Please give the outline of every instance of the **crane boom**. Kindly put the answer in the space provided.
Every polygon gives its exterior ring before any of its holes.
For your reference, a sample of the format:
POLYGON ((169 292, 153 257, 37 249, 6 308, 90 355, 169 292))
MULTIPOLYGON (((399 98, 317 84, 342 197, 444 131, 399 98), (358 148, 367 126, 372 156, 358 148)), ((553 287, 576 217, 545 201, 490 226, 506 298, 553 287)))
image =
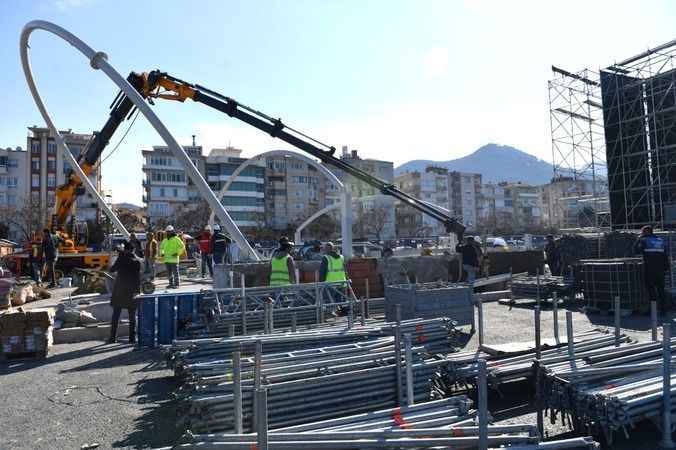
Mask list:
POLYGON ((378 178, 361 169, 356 167, 341 159, 334 156, 335 147, 329 146, 285 125, 279 118, 275 119, 261 112, 240 103, 234 99, 220 94, 197 84, 192 84, 156 70, 142 75, 144 82, 141 94, 152 102, 152 98, 158 98, 183 102, 188 99, 201 103, 246 123, 301 150, 375 188, 382 194, 394 197, 403 203, 443 223, 447 232, 462 236, 465 228, 457 219, 399 189, 394 185, 378 178))

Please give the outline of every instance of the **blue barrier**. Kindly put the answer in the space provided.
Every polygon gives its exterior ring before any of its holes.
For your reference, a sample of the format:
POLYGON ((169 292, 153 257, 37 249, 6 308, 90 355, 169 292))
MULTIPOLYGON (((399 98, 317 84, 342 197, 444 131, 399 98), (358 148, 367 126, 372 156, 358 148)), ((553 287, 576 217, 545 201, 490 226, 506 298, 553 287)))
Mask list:
POLYGON ((171 344, 175 338, 184 336, 186 325, 196 320, 201 292, 183 292, 179 293, 148 294, 136 296, 138 316, 138 347, 154 347, 159 344, 171 344))

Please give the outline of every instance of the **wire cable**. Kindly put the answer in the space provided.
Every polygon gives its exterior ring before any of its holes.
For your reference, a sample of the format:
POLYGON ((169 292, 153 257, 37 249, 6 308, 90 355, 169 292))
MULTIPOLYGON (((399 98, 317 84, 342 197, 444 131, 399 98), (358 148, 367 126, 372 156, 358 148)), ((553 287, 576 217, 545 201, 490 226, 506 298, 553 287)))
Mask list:
POLYGON ((123 135, 114 148, 103 158, 101 160, 97 165, 96 168, 97 169, 117 150, 124 140, 130 131, 139 115, 139 110, 137 109, 136 113, 132 121, 123 135))

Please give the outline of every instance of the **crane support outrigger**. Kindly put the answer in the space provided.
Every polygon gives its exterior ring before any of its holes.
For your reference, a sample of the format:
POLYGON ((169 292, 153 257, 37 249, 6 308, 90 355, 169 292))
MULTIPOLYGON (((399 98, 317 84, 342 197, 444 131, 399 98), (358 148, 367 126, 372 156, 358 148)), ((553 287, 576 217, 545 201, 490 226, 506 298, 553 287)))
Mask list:
MULTIPOLYGON (((140 94, 151 102, 156 98, 183 102, 188 99, 201 103, 246 123, 301 150, 375 188, 381 193, 395 198, 407 205, 443 223, 447 232, 456 234, 461 239, 465 228, 458 220, 435 207, 402 191, 392 184, 378 178, 334 156, 336 149, 285 125, 279 118, 275 119, 261 112, 247 106, 231 98, 199 85, 190 83, 157 70, 140 75, 144 82, 140 94)), ((139 75, 132 73, 129 77, 139 77, 139 75)))

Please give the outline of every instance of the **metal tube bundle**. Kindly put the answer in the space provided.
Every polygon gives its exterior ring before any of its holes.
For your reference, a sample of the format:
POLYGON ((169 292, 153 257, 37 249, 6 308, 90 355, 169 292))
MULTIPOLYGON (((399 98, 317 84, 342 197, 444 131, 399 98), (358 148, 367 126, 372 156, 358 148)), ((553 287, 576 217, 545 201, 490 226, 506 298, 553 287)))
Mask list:
MULTIPOLYGON (((575 359, 542 365, 540 379, 543 384, 541 392, 545 393, 544 400, 552 421, 560 417, 564 422, 568 422, 573 428, 604 435, 608 442, 612 442, 613 434, 621 429, 628 437, 628 428, 641 420, 662 417, 664 384, 663 371, 664 365, 662 344, 650 342, 605 350, 603 354, 584 355, 576 352, 575 359)), ((671 381, 670 391, 672 396, 676 390, 673 383, 676 375, 671 375, 666 379, 671 381)), ((665 345, 667 349, 676 349, 676 339, 671 339, 665 345)), ((676 414, 676 407, 669 405, 670 416, 676 414)), ((668 357, 668 367, 673 368, 676 364, 668 357)))
MULTIPOLYGON (((442 380, 444 392, 451 392, 466 388, 475 384, 478 371, 477 359, 481 358, 487 360, 488 379, 491 386, 498 390, 501 384, 533 376, 533 362, 536 357, 536 347, 516 356, 497 357, 482 353, 471 353, 467 352, 447 355, 446 359, 453 363, 449 378, 442 380)), ((615 348, 616 338, 605 330, 593 329, 573 335, 575 351, 588 355, 604 354, 606 349, 615 348)), ((561 342, 558 347, 541 350, 540 354, 541 360, 544 364, 567 360, 568 355, 564 347, 567 342, 561 342)), ((620 343, 625 345, 631 342, 627 336, 621 334, 620 343)))

